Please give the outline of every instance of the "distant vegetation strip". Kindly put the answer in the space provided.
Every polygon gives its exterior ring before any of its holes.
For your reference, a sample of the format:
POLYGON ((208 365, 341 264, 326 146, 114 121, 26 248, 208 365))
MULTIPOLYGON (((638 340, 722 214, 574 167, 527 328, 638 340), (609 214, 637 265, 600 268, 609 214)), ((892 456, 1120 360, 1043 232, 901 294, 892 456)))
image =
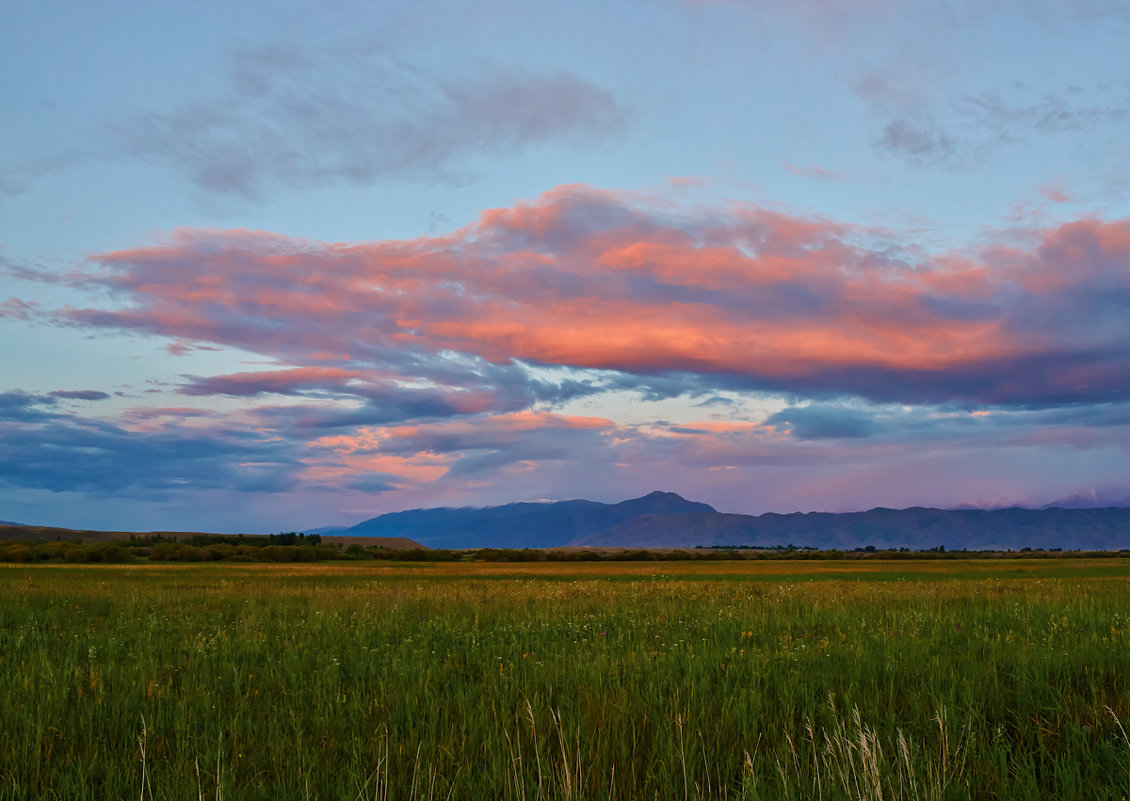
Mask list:
POLYGON ((77 540, 34 542, 11 540, 0 544, 0 562, 13 563, 54 562, 87 563, 125 563, 141 560, 156 562, 309 562, 385 560, 421 562, 513 562, 684 561, 802 560, 815 561, 879 559, 895 560, 930 559, 1088 557, 1111 556, 1130 558, 1130 551, 1070 551, 1025 548, 1019 551, 946 551, 943 547, 926 551, 880 550, 871 546, 849 550, 801 548, 791 545, 765 548, 735 547, 676 549, 529 549, 505 549, 487 548, 455 550, 418 548, 391 548, 381 544, 366 545, 324 542, 320 535, 291 532, 266 536, 195 534, 178 539, 175 535, 136 535, 117 541, 84 542, 77 540))

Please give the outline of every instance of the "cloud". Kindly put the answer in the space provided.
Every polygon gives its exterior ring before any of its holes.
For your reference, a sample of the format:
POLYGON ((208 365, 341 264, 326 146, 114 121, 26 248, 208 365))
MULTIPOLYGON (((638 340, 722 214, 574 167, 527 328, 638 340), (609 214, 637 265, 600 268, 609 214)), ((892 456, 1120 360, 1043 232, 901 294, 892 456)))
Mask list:
POLYGON ((189 489, 257 492, 378 493, 401 504, 617 493, 644 492, 675 478, 709 501, 714 485, 740 496, 742 482, 793 494, 784 478, 764 478, 779 467, 812 477, 831 466, 960 459, 989 448, 1020 471, 1036 452, 1086 468, 1084 454, 1096 464, 1129 448, 1130 221, 1083 219, 947 252, 926 253, 913 236, 742 204, 682 205, 646 194, 567 186, 508 208, 486 210, 475 222, 447 235, 372 242, 324 243, 253 231, 180 230, 156 245, 100 254, 65 280, 100 300, 87 307, 29 310, 34 322, 153 335, 190 347, 241 348, 271 362, 262 370, 185 378, 169 405, 105 412, 108 420, 79 415, 61 401, 102 399, 99 390, 0 393, 0 477, 10 488, 169 498, 189 489), (780 394, 788 404, 776 414, 720 420, 643 424, 565 413, 606 392, 610 418, 626 396, 653 402, 681 397, 710 408, 759 391, 780 394))
POLYGON ((683 208, 645 196, 572 186, 557 188, 528 203, 484 212, 477 222, 446 236, 364 243, 318 243, 259 232, 179 230, 164 244, 103 254, 77 280, 78 286, 112 290, 124 304, 60 310, 53 318, 59 324, 137 331, 192 342, 239 347, 303 368, 197 380, 185 387, 187 393, 344 392, 387 399, 390 392, 436 392, 462 413, 513 410, 615 388, 633 388, 662 397, 732 389, 775 392, 807 397, 858 396, 879 402, 1050 405, 1118 400, 1130 396, 1130 367, 1124 355, 1130 325, 1130 222, 1085 219, 1030 234, 1027 246, 1001 242, 966 251, 926 254, 900 244, 898 232, 870 229, 743 205, 683 208), (385 378, 364 390, 349 371, 374 371, 385 378), (587 370, 547 381, 537 370, 587 370))
POLYGON ((922 86, 907 76, 896 77, 872 72, 855 82, 854 91, 875 118, 878 132, 872 143, 875 150, 881 154, 899 159, 914 167, 934 166, 953 167, 966 166, 974 160, 976 148, 973 142, 953 132, 950 127, 941 123, 933 111, 922 86))
POLYGON ((397 481, 398 477, 387 473, 365 473, 346 480, 344 486, 349 489, 359 490, 368 493, 382 493, 396 491, 399 487, 397 481))
POLYGON ((257 198, 272 188, 314 188, 338 183, 367 184, 392 179, 455 182, 465 180, 468 156, 512 153, 525 147, 551 141, 593 146, 621 128, 625 115, 609 92, 568 72, 526 73, 514 70, 466 71, 458 80, 429 76, 426 71, 390 58, 346 47, 332 53, 278 45, 238 51, 230 62, 227 93, 165 110, 147 110, 119 118, 108 127, 119 147, 131 155, 180 172, 200 188, 212 193, 257 198))
POLYGON ((358 370, 310 366, 248 372, 208 377, 193 377, 177 391, 186 396, 224 395, 239 398, 250 398, 268 394, 319 399, 329 402, 258 408, 258 413, 275 425, 285 424, 299 428, 328 428, 391 423, 466 415, 519 411, 540 403, 561 403, 600 391, 604 386, 585 379, 567 378, 555 381, 545 375, 536 376, 520 365, 495 365, 467 358, 458 361, 437 357, 430 360, 411 358, 412 376, 384 370, 358 370))
POLYGON ((1037 188, 1040 196, 1047 200, 1057 204, 1074 202, 1076 199, 1073 194, 1064 184, 1063 180, 1057 179, 1044 182, 1037 188))
POLYGON ((568 438, 574 438, 587 431, 596 432, 612 427, 613 423, 609 419, 593 417, 565 416, 547 412, 524 411, 507 414, 486 416, 471 420, 450 421, 421 426, 394 427, 387 432, 394 443, 391 447, 403 452, 417 452, 446 453, 479 450, 494 450, 517 443, 527 434, 544 434, 555 432, 568 438))
POLYGON ((402 426, 363 426, 348 434, 328 435, 309 442, 311 450, 334 454, 332 462, 315 470, 320 480, 352 486, 353 476, 381 474, 381 484, 393 483, 402 488, 420 483, 480 481, 492 476, 533 469, 535 465, 569 462, 580 465, 590 462, 608 463, 609 446, 604 435, 616 427, 608 419, 558 415, 546 412, 523 411, 508 414, 480 416, 402 426))
MULTIPOLYGON (((21 320, 19 321, 30 322, 35 315, 39 304, 32 302, 26 302, 10 296, 4 303, 0 304, 0 319, 21 320)), ((4 260, 0 259, 0 267, 4 267, 6 271, 11 271, 11 265, 8 265, 4 260)))
POLYGON ((43 489, 56 492, 75 491, 97 495, 113 495, 152 500, 190 490, 223 489, 257 492, 285 491, 304 467, 296 460, 292 445, 265 434, 232 427, 207 429, 178 427, 175 423, 138 432, 112 423, 81 418, 57 417, 22 420, 23 424, 0 424, 0 484, 31 489, 43 489))
POLYGON ((1006 96, 996 91, 965 97, 959 110, 971 121, 992 131, 1003 141, 1014 141, 1025 133, 1048 134, 1070 132, 1092 133, 1101 126, 1122 124, 1130 117, 1130 96, 1124 88, 1103 84, 1091 86, 1074 86, 1057 88, 1016 86, 1006 96))
POLYGON ((55 398, 75 400, 82 400, 91 401, 107 399, 111 397, 108 393, 95 390, 58 390, 50 392, 50 395, 55 398))
POLYGON ((952 162, 959 154, 959 143, 953 136, 933 123, 917 123, 904 119, 896 119, 886 124, 875 144, 876 148, 916 166, 952 162))
POLYGON ((1105 130, 1115 133, 1130 117, 1130 95, 1123 86, 1106 84, 1033 87, 1019 82, 1006 89, 949 98, 952 111, 942 114, 938 103, 930 100, 921 88, 905 79, 898 80, 873 73, 856 82, 856 95, 869 107, 879 129, 873 143, 877 151, 916 167, 966 168, 985 161, 996 149, 1022 143, 1036 137, 1083 135, 1090 139, 1105 130))
POLYGON ((248 372, 203 378, 194 378, 179 391, 183 394, 192 396, 225 395, 236 397, 245 397, 268 393, 291 395, 312 389, 322 390, 344 387, 349 381, 361 378, 362 372, 335 368, 300 367, 283 370, 248 372))
POLYGON ((786 427, 793 435, 800 439, 841 439, 866 438, 875 433, 877 426, 871 414, 861 410, 840 406, 815 405, 802 407, 792 407, 773 414, 766 419, 766 424, 786 427))
MULTIPOLYGON (((396 424, 358 424, 339 429, 303 428, 268 406, 231 414, 176 406, 129 410, 116 423, 63 414, 0 421, 0 486, 162 502, 208 492, 279 493, 311 499, 359 492, 386 496, 394 508, 450 502, 505 502, 524 497, 591 497, 615 500, 673 482, 693 497, 741 499, 768 508, 811 503, 831 467, 873 470, 880 464, 899 465, 920 476, 923 459, 946 461, 950 478, 972 451, 992 453, 996 465, 1011 464, 1016 474, 1048 472, 1032 453, 1055 454, 1056 463, 1088 465, 1088 482, 1101 472, 1094 467, 1122 457, 1129 444, 1130 402, 1031 410, 816 403, 790 408, 761 421, 694 421, 682 424, 620 424, 609 419, 530 410, 465 415, 396 424), (811 491, 807 501, 788 500, 802 483, 811 491)), ((849 497, 862 497, 872 504, 919 497, 907 488, 872 486, 863 497, 834 493, 823 503, 849 504, 849 497)), ((19 409, 38 404, 46 397, 4 393, 0 402, 19 409)))
POLYGON ((5 392, 0 392, 0 421, 37 421, 57 416, 54 412, 44 411, 41 407, 55 405, 56 399, 48 395, 39 395, 18 390, 13 390, 5 392))
POLYGON ((823 168, 817 165, 799 166, 783 160, 781 164, 788 173, 801 177, 813 178, 820 181, 836 183, 856 180, 858 176, 851 173, 823 168))

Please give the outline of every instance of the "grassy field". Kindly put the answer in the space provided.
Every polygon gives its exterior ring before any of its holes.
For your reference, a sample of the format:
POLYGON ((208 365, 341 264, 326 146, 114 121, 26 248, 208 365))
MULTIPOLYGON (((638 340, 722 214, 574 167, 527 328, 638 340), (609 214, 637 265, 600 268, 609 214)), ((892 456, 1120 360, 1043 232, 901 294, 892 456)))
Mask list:
POLYGON ((0 566, 0 799, 456 799, 1126 799, 1130 794, 1130 559, 1033 561, 451 564, 369 563, 293 565, 177 564, 0 566))

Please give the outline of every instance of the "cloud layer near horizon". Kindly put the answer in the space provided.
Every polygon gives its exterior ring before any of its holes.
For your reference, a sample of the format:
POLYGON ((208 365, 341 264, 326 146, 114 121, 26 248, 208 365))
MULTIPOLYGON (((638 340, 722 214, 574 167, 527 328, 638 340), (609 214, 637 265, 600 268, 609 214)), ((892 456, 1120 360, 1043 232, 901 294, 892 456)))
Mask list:
MULTIPOLYGON (((111 422, 64 411, 60 403, 105 399, 106 394, 88 390, 5 395, 3 472, 8 481, 56 491, 169 492, 180 486, 275 492, 299 486, 315 491, 406 492, 406 497, 438 497, 503 478, 519 497, 545 497, 547 487, 599 482, 645 491, 680 470, 701 484, 749 481, 748 470, 899 463, 910 471, 884 480, 910 483, 917 449, 944 462, 981 447, 1021 456, 1031 448, 1113 451, 1088 462, 1101 470, 1123 450, 1130 409, 1130 222, 1083 219, 1043 230, 1010 231, 961 252, 930 253, 908 233, 851 225, 743 204, 691 208, 642 194, 564 185, 530 202, 483 212, 476 222, 445 236, 362 243, 320 243, 256 231, 183 229, 154 245, 100 254, 66 277, 19 273, 111 295, 113 302, 45 311, 13 299, 3 307, 54 325, 168 337, 173 355, 199 347, 239 348, 269 358, 265 370, 187 377, 173 390, 188 406, 130 408, 111 422), (690 397, 724 411, 734 397, 785 397, 787 407, 749 419, 740 410, 685 424, 616 420, 615 403, 595 418, 565 411, 569 404, 610 392, 651 399, 690 397), (99 455, 103 478, 64 468, 77 447, 99 455), (190 405, 212 402, 237 406, 224 413, 190 405), (149 451, 133 447, 139 433, 149 451)), ((863 496, 874 466, 840 491, 863 496)), ((788 498, 782 478, 765 486, 788 498)))

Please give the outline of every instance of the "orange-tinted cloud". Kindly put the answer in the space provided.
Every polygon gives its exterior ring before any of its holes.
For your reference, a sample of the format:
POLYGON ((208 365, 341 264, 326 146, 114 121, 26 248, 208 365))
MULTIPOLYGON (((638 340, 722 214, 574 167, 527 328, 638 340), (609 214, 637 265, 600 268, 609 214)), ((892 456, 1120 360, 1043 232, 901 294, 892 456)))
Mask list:
MULTIPOLYGON (((491 370, 523 364, 606 370, 642 379, 678 371, 697 376, 698 388, 733 387, 822 395, 856 395, 882 401, 1053 404, 1130 397, 1130 367, 1123 355, 1130 324, 1130 222, 1086 219, 1034 234, 1027 249, 1003 246, 925 256, 899 242, 897 234, 738 205, 712 209, 681 208, 639 195, 568 186, 549 191, 535 201, 484 212, 477 222, 446 236, 355 244, 311 242, 253 231, 178 231, 163 245, 102 254, 83 281, 116 289, 131 301, 123 309, 74 309, 61 313, 70 323, 138 330, 186 340, 237 346, 299 365, 319 358, 326 384, 340 386, 350 370, 373 369, 427 380, 443 388, 465 388, 491 370), (350 354, 337 368, 326 367, 324 353, 350 354)), ((227 381, 233 386, 262 386, 254 375, 227 381)), ((299 374, 284 372, 277 377, 284 384, 299 374)))

